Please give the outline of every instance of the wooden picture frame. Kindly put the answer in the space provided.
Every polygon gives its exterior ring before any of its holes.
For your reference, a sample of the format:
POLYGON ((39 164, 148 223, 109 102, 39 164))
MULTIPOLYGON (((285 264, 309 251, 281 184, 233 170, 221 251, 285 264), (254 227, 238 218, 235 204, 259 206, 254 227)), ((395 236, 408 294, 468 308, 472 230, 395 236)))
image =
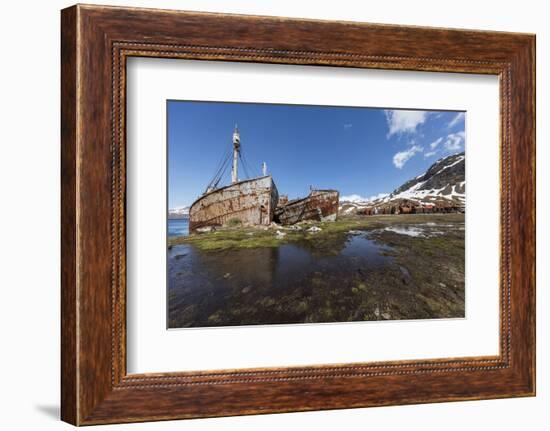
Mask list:
POLYGON ((77 5, 62 11, 61 41, 62 233, 61 417, 65 422, 81 425, 360 407, 525 396, 535 395, 535 35, 233 15, 77 5), (501 218, 500 281, 500 355, 492 357, 470 357, 298 367, 128 375, 126 371, 125 272, 125 125, 126 59, 133 56, 348 67, 401 70, 454 72, 498 75, 500 79, 501 218))

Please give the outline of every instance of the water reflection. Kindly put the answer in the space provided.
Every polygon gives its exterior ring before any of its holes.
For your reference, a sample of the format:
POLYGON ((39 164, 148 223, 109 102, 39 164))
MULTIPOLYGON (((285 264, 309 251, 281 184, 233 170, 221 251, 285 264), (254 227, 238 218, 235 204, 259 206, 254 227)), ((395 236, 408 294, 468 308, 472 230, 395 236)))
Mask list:
POLYGON ((343 286, 347 289, 356 289, 365 273, 372 269, 389 265, 393 259, 385 253, 391 249, 372 240, 364 234, 350 236, 331 246, 308 248, 308 244, 285 244, 280 246, 250 249, 235 249, 212 252, 203 252, 190 245, 173 246, 168 252, 169 308, 169 327, 217 326, 276 323, 301 323, 313 318, 317 321, 336 321, 342 318, 337 316, 346 306, 339 287, 343 286), (327 315, 312 317, 312 310, 322 310, 327 315), (332 306, 326 306, 328 300, 332 306))

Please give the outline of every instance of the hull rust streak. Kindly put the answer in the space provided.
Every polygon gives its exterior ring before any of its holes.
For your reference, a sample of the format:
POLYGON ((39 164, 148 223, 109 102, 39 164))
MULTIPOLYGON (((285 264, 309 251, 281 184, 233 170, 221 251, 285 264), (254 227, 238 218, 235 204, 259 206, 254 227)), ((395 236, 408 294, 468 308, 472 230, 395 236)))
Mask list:
POLYGON ((270 175, 269 175, 241 181, 215 190, 205 194, 193 203, 189 212, 190 221, 189 228, 192 233, 201 228, 227 225, 230 220, 234 219, 245 225, 269 225, 273 219, 275 207, 278 201, 278 191, 270 175))
POLYGON ((307 197, 290 201, 286 204, 276 208, 274 216, 275 221, 284 225, 291 225, 305 220, 326 221, 333 221, 337 219, 339 204, 339 192, 335 190, 312 190, 307 197))

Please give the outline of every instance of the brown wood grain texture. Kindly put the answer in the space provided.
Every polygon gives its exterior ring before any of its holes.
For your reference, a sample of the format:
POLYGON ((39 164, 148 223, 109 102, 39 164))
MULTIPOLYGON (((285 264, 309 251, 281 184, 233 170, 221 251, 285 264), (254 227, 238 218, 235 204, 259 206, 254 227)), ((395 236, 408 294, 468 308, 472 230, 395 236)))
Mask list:
POLYGON ((360 407, 535 395, 535 36, 510 33, 399 26, 110 7, 77 5, 62 11, 61 50, 62 91, 61 95, 62 285, 62 370, 61 419, 76 425, 360 407), (125 247, 126 59, 133 56, 301 65, 492 74, 500 76, 501 176, 500 354, 495 357, 440 358, 428 360, 254 369, 126 375, 125 305, 126 291, 125 247))

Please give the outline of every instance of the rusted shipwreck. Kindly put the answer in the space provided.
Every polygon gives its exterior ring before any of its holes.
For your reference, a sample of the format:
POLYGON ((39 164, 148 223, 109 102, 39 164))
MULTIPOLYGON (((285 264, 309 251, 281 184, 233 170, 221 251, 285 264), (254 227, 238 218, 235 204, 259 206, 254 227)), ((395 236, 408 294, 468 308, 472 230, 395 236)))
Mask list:
POLYGON ((266 165, 263 163, 263 175, 239 181, 238 174, 238 165, 239 159, 244 164, 241 152, 240 134, 236 126, 233 136, 233 151, 228 153, 208 185, 205 193, 192 204, 189 211, 189 229, 191 233, 207 228, 227 225, 233 222, 246 225, 268 225, 272 222, 274 211, 279 199, 277 188, 271 176, 266 174, 266 165), (232 162, 231 177, 231 184, 226 186, 218 187, 229 162, 232 162))
POLYGON ((274 210, 278 200, 278 191, 270 175, 236 182, 232 184, 206 193, 193 203, 190 210, 189 230, 193 232, 201 228, 209 226, 225 226, 233 220, 238 220, 238 223, 254 225, 269 225, 273 219, 274 210))
POLYGON ((307 197, 290 201, 283 205, 278 206, 275 210, 274 217, 274 221, 283 225, 290 225, 305 220, 328 221, 335 221, 337 217, 339 204, 339 192, 335 190, 318 190, 312 189, 307 197))
POLYGON ((265 161, 262 166, 262 175, 242 180, 238 178, 239 159, 246 171, 246 160, 242 157, 240 135, 236 126, 233 135, 233 149, 220 164, 218 169, 205 191, 191 206, 189 212, 189 229, 192 234, 215 227, 230 225, 234 223, 239 225, 269 225, 274 221, 286 225, 309 219, 316 220, 335 220, 338 212, 339 193, 335 190, 311 190, 310 194, 305 198, 290 201, 283 195, 279 200, 279 193, 271 175, 267 175, 267 169, 265 161), (222 187, 218 186, 230 161, 232 163, 231 174, 231 184, 222 187))

